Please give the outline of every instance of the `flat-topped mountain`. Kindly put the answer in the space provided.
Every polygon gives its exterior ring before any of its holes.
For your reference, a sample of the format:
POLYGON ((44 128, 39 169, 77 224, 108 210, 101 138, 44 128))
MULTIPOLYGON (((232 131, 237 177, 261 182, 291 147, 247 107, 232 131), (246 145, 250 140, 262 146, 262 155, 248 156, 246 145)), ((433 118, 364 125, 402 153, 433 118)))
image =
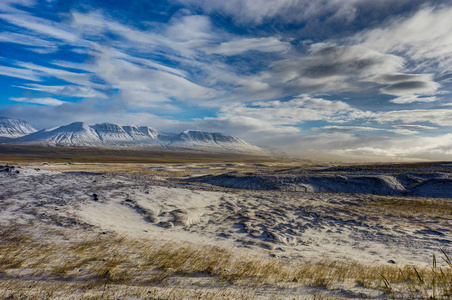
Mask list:
POLYGON ((128 125, 124 126, 110 123, 104 123, 91 125, 83 122, 75 122, 68 125, 36 131, 33 127, 26 127, 27 122, 12 119, 8 119, 10 122, 5 125, 4 132, 20 132, 16 127, 8 124, 20 124, 17 122, 24 122, 21 128, 23 133, 5 141, 16 144, 24 144, 48 146, 69 147, 101 147, 108 148, 123 147, 141 149, 162 149, 182 151, 196 151, 255 154, 266 154, 262 149, 238 138, 220 133, 214 133, 190 130, 186 130, 179 134, 167 133, 163 133, 153 127, 128 125))
POLYGON ((254 152, 258 152, 262 151, 262 149, 236 137, 225 135, 221 133, 214 133, 199 131, 188 130, 184 131, 175 138, 171 140, 169 146, 177 148, 198 149, 203 149, 207 150, 212 149, 225 149, 225 150, 242 152, 243 151, 254 152))

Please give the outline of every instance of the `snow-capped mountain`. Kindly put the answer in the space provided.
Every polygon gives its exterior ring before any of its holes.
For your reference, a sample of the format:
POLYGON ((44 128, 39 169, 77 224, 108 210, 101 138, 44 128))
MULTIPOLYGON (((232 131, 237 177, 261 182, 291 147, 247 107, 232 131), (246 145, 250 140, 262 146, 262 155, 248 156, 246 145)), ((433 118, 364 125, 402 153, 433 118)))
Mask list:
POLYGON ((8 141, 12 143, 28 144, 48 146, 73 147, 122 147, 142 149, 164 149, 180 151, 204 151, 209 152, 262 154, 266 153, 260 148, 250 144, 238 138, 218 133, 213 133, 198 131, 187 130, 179 134, 164 133, 147 126, 142 126, 138 127, 133 125, 122 126, 116 124, 106 123, 91 125, 81 122, 76 122, 71 124, 54 128, 46 129, 28 134, 8 141))
POLYGON ((262 149, 236 137, 225 135, 221 133, 213 133, 200 131, 186 130, 180 134, 175 138, 170 141, 169 147, 174 148, 200 150, 223 150, 227 152, 231 151, 236 152, 263 152, 262 149))
MULTIPOLYGON (((76 122, 71 124, 55 128, 45 129, 17 139, 11 142, 18 143, 37 144, 49 146, 92 147, 107 147, 118 146, 143 147, 154 146, 161 147, 160 143, 139 130, 136 126, 122 126, 110 123, 106 123, 91 125, 81 122, 76 122)), ((152 129, 156 132, 159 131, 152 129)))
POLYGON ((27 122, 22 120, 8 118, 4 117, 0 117, 0 141, 6 141, 24 136, 32 133, 38 131, 34 127, 27 122))
POLYGON ((16 143, 39 144, 50 146, 98 146, 100 141, 98 134, 88 124, 81 122, 76 122, 71 124, 55 128, 45 129, 17 139, 12 142, 16 143))

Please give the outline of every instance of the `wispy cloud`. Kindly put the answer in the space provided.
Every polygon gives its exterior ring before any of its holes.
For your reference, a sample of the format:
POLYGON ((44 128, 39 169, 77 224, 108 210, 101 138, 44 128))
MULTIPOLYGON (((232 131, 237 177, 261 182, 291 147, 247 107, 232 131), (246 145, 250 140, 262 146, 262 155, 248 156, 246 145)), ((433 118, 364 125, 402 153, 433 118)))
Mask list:
POLYGON ((60 23, 50 21, 46 19, 35 17, 25 13, 21 14, 0 14, 0 19, 1 19, 12 24, 38 33, 45 34, 45 35, 56 39, 73 43, 79 40, 77 36, 70 27, 64 26, 60 23))
POLYGON ((379 122, 383 123, 387 123, 399 121, 405 123, 416 123, 418 122, 435 124, 441 126, 452 126, 452 109, 415 109, 413 110, 401 110, 397 111, 381 112, 376 114, 375 119, 379 122))
POLYGON ((49 98, 39 98, 29 97, 25 97, 17 98, 13 97, 9 99, 16 102, 20 102, 38 104, 52 106, 57 106, 66 103, 65 101, 57 100, 59 99, 49 98))
MULTIPOLYGON (((386 53, 398 53, 403 55, 410 59, 421 63, 420 67, 425 68, 429 71, 439 67, 442 71, 450 70, 451 62, 451 58, 448 54, 452 52, 452 38, 450 34, 452 30, 452 25, 449 19, 452 12, 452 7, 448 6, 439 6, 438 8, 426 7, 420 10, 412 16, 405 18, 395 18, 386 25, 382 27, 370 30, 355 37, 362 45, 386 53)), ((415 65, 414 69, 417 69, 415 65)))
POLYGON ((437 127, 428 126, 422 125, 412 125, 406 124, 408 125, 394 125, 393 127, 401 129, 414 130, 426 130, 437 129, 437 127))
POLYGON ((356 132, 375 131, 379 131, 384 129, 362 126, 325 126, 317 129, 320 129, 327 132, 333 132, 331 133, 338 132, 345 133, 356 132))
POLYGON ((292 58, 275 62, 272 65, 275 77, 279 79, 281 83, 291 87, 312 92, 359 90, 361 82, 389 73, 398 72, 402 67, 404 59, 394 55, 380 53, 369 48, 358 46, 340 46, 325 44, 312 44, 311 51, 308 56, 300 58, 292 58))
POLYGON ((282 41, 276 37, 263 37, 261 38, 248 38, 233 40, 234 41, 222 42, 221 44, 208 48, 203 49, 210 54, 219 54, 228 56, 232 55, 236 55, 245 52, 249 51, 268 52, 286 52, 291 48, 291 44, 287 42, 282 41))
POLYGON ((407 104, 417 102, 434 102, 438 100, 438 97, 434 96, 430 97, 421 97, 417 95, 404 95, 391 100, 390 101, 390 102, 398 104, 407 104))
POLYGON ((374 127, 362 126, 326 126, 319 128, 315 128, 315 130, 322 130, 326 132, 335 133, 342 133, 363 132, 371 132, 380 131, 394 133, 401 135, 411 135, 418 134, 421 130, 438 129, 434 127, 419 125, 393 125, 392 127, 397 129, 378 128, 374 127))
POLYGON ((371 117, 372 113, 359 110, 354 108, 342 101, 333 101, 320 98, 314 98, 307 95, 301 95, 289 101, 276 101, 254 102, 249 105, 237 104, 233 106, 225 107, 220 116, 244 116, 260 120, 264 120, 274 125, 288 125, 301 124, 308 121, 319 121, 343 123, 357 119, 371 117))
POLYGON ((81 73, 77 72, 72 72, 67 70, 56 68, 52 68, 39 65, 33 63, 25 62, 18 62, 17 65, 21 67, 29 70, 38 74, 42 77, 52 77, 60 79, 70 83, 72 83, 83 86, 89 86, 96 85, 91 82, 92 75, 94 74, 85 72, 81 73))
POLYGON ((0 2, 0 11, 10 13, 22 12, 23 11, 17 7, 32 7, 36 5, 38 1, 34 0, 4 0, 0 2))
POLYGON ((9 77, 19 78, 32 81, 41 81, 41 79, 40 75, 33 71, 26 68, 17 68, 4 66, 0 66, 0 75, 1 75, 9 77))
POLYGON ((386 140, 385 147, 383 147, 376 142, 371 142, 366 145, 356 147, 352 147, 336 151, 343 155, 355 156, 372 157, 376 158, 379 157, 394 158, 398 157, 402 159, 404 158, 431 159, 443 159, 449 157, 452 153, 450 150, 452 145, 452 134, 447 134, 434 137, 423 137, 386 140))
POLYGON ((349 23, 355 20, 361 10, 366 12, 369 10, 374 12, 374 14, 383 13, 407 2, 406 0, 401 0, 396 4, 391 1, 382 0, 384 1, 371 2, 363 0, 332 0, 320 1, 298 0, 282 0, 276 1, 254 0, 232 0, 228 1, 216 0, 205 1, 189 0, 174 0, 174 1, 198 8, 202 8, 206 13, 220 13, 227 16, 232 16, 235 21, 239 23, 252 24, 261 24, 267 21, 275 21, 286 24, 305 22, 311 20, 316 20, 321 18, 327 21, 339 21, 342 23, 349 23))
POLYGON ((70 85, 60 86, 50 86, 35 84, 29 84, 25 86, 18 86, 24 89, 38 91, 57 95, 61 95, 70 97, 91 98, 93 97, 104 98, 108 97, 105 94, 95 90, 94 89, 81 86, 70 85))
POLYGON ((55 42, 51 42, 42 38, 37 37, 32 35, 27 35, 18 33, 10 32, 3 32, 0 36, 0 42, 18 44, 28 46, 28 49, 35 51, 40 51, 43 53, 49 53, 54 52, 58 50, 58 46, 55 42))

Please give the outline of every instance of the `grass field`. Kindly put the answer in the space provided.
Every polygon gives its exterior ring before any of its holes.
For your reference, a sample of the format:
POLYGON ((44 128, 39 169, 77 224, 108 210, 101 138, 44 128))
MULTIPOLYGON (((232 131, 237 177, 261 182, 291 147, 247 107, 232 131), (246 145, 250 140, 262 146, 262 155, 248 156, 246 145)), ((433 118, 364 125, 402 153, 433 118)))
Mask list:
MULTIPOLYGON (((185 181, 188 177, 229 172, 275 174, 303 171, 307 165, 312 173, 329 166, 298 162, 259 161, 250 159, 210 161, 193 154, 176 155, 161 161, 141 162, 134 151, 126 151, 134 161, 111 163, 108 159, 117 155, 119 150, 104 150, 84 149, 85 153, 69 161, 62 159, 73 149, 56 149, 48 154, 43 148, 24 149, 13 154, 13 146, 9 155, 23 161, 14 168, 5 166, 1 172, 0 191, 0 299, 412 299, 452 299, 451 223, 452 203, 450 199, 346 193, 298 192, 225 188, 185 181), (41 161, 36 158, 40 151, 50 159, 41 161), (52 162, 52 152, 61 156, 52 162)), ((401 166, 385 165, 374 169, 425 168, 429 173, 435 165, 419 164, 401 166)), ((367 172, 371 165, 358 168, 360 172, 367 172)))
POLYGON ((374 289, 383 293, 390 299, 450 299, 452 295, 452 262, 446 253, 442 258, 446 264, 441 266, 434 256, 431 267, 418 268, 407 266, 401 268, 393 265, 381 266, 342 263, 326 260, 315 262, 291 262, 234 253, 221 247, 189 244, 173 241, 138 240, 114 235, 104 235, 85 232, 77 232, 54 228, 46 232, 40 232, 38 238, 32 234, 34 229, 24 226, 12 226, 0 229, 0 296, 4 299, 78 299, 116 299, 124 296, 151 299, 254 299, 264 295, 268 298, 285 299, 284 293, 289 291, 291 299, 335 299, 319 296, 322 290, 331 290, 343 285, 374 289))
POLYGON ((69 162, 89 162, 118 163, 130 163, 134 162, 147 163, 176 163, 199 162, 260 162, 273 161, 277 159, 268 156, 255 156, 236 154, 214 154, 206 152, 188 152, 149 150, 114 149, 84 148, 79 147, 75 148, 67 147, 45 147, 25 145, 6 145, 0 145, 0 161, 14 161, 16 162, 29 161, 69 162))

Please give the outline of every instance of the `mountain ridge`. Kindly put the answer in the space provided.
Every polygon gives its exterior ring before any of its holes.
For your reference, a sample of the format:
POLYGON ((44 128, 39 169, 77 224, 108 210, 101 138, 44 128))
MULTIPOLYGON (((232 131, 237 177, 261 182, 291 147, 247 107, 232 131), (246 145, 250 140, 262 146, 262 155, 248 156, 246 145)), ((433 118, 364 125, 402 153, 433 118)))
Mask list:
POLYGON ((241 139, 232 136, 217 132, 213 133, 209 132, 193 130, 186 130, 179 134, 165 133, 149 126, 121 125, 106 122, 92 125, 84 122, 74 122, 67 125, 36 131, 26 134, 0 142, 6 143, 32 145, 37 145, 53 147, 80 147, 113 148, 152 149, 184 151, 227 153, 234 153, 267 154, 264 150, 241 139))

